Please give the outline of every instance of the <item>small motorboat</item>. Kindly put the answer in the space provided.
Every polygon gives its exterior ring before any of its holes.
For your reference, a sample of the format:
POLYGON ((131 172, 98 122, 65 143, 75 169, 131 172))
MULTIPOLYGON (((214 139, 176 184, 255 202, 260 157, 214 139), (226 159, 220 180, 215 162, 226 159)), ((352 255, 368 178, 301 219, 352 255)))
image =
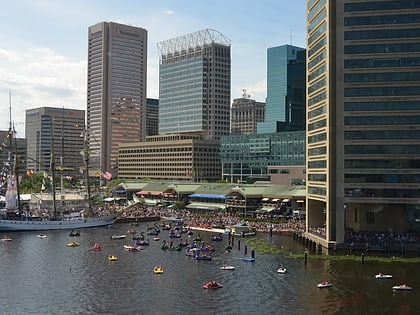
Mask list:
POLYGON ((113 254, 109 254, 111 255, 108 255, 108 260, 113 261, 115 261, 119 258, 115 255, 113 254))
POLYGON ((67 243, 67 247, 76 247, 80 245, 78 242, 72 241, 74 242, 67 243))
POLYGON ((144 250, 144 247, 140 246, 126 245, 124 245, 124 249, 128 250, 129 251, 137 251, 144 250))
POLYGON ((235 267, 227 264, 225 264, 219 268, 222 270, 235 270, 235 267))
POLYGON ((241 260, 243 261, 250 262, 254 262, 255 260, 255 258, 254 257, 246 256, 244 257, 242 257, 241 260))
POLYGON ((37 237, 43 239, 47 237, 45 234, 38 234, 37 237))
POLYGON ((332 286, 332 285, 329 281, 325 280, 325 281, 320 282, 322 283, 317 284, 317 288, 328 288, 332 286))
POLYGON ((162 274, 163 272, 163 268, 160 264, 159 266, 155 266, 153 270, 155 274, 162 274))
POLYGON ((375 275, 375 278, 378 279, 391 279, 392 277, 392 275, 388 274, 379 273, 375 275))
POLYGON ((412 289, 411 287, 405 284, 400 285, 394 286, 391 288, 396 291, 411 291, 412 289))
POLYGON ((95 243, 93 247, 91 249, 94 251, 100 251, 102 250, 102 246, 98 243, 95 243))
POLYGON ((284 274, 286 273, 287 269, 283 267, 280 267, 277 271, 277 273, 284 274))
POLYGON ((12 239, 10 237, 5 235, 6 236, 2 236, 4 237, 0 240, 5 241, 12 241, 12 239))
POLYGON ((115 235, 115 234, 111 236, 111 239, 114 240, 121 239, 125 239, 126 237, 126 235, 115 235))
POLYGON ((154 241, 159 241, 160 239, 160 238, 156 236, 156 237, 153 238, 154 241))
POLYGON ((210 281, 203 285, 203 288, 206 289, 217 289, 223 287, 223 285, 213 280, 210 281))

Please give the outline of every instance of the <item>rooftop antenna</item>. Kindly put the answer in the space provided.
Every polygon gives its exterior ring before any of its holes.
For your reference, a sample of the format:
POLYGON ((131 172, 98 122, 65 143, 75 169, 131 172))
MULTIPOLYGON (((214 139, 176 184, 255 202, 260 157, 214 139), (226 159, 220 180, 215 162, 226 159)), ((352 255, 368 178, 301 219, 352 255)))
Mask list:
POLYGON ((290 45, 293 45, 293 30, 291 27, 290 32, 290 45))

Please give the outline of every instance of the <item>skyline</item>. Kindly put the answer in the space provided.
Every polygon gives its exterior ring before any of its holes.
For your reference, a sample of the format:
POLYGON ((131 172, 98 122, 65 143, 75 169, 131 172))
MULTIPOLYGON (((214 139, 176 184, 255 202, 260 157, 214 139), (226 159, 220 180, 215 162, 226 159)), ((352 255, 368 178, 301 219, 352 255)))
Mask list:
MULTIPOLYGON (((266 58, 268 48, 288 44, 305 48, 306 44, 305 0, 297 0, 293 4, 272 0, 261 3, 234 0, 227 2, 217 0, 210 3, 198 3, 192 0, 187 0, 174 3, 170 1, 159 1, 145 5, 135 1, 125 1, 123 6, 109 0, 103 1, 94 0, 90 1, 77 0, 68 3, 49 0, 35 1, 24 0, 3 3, 0 22, 3 32, 0 47, 0 101, 3 109, 9 108, 9 91, 12 95, 12 119, 15 125, 18 137, 24 137, 25 110, 40 107, 62 107, 86 110, 88 27, 102 21, 109 21, 141 27, 148 31, 148 43, 147 98, 159 98, 159 84, 158 80, 159 62, 157 43, 207 28, 216 30, 231 40, 232 70, 231 95, 232 99, 241 97, 244 89, 251 98, 265 103, 266 91, 266 58)), ((9 125, 9 114, 0 117, 0 130, 6 130, 9 125)))

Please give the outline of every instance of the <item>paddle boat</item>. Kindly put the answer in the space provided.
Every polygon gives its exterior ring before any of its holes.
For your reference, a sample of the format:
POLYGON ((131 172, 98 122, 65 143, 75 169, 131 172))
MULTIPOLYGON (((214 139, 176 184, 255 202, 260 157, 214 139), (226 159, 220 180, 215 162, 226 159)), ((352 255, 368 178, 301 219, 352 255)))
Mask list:
POLYGON ((6 236, 2 236, 4 237, 0 240, 5 241, 12 241, 12 239, 10 237, 5 235, 6 236))
POLYGON ((47 237, 45 234, 38 234, 37 237, 43 239, 47 237))
POLYGON ((115 261, 119 258, 117 256, 113 254, 109 254, 108 256, 108 260, 113 261, 115 261))
POLYGON ((209 239, 212 241, 223 241, 223 238, 221 233, 218 234, 220 235, 215 236, 213 236, 209 239))
POLYGON ((72 241, 74 242, 67 243, 67 247, 76 247, 80 245, 78 242, 72 241))
POLYGON ((317 288, 328 288, 332 286, 332 285, 329 281, 325 280, 321 282, 322 283, 317 284, 317 288))
POLYGON ((127 232, 127 234, 132 235, 136 234, 137 233, 135 229, 134 228, 130 228, 127 232))
POLYGON ((159 266, 155 266, 153 270, 155 274, 162 274, 163 272, 163 268, 160 264, 159 266))
POLYGON ((92 246, 91 250, 96 251, 100 251, 102 250, 102 246, 98 243, 95 243, 93 247, 92 246))
POLYGON ((224 265, 219 268, 222 270, 235 270, 235 267, 227 264, 222 264, 224 265))
POLYGON ((69 234, 70 237, 77 237, 81 235, 80 231, 77 231, 71 230, 69 234))
POLYGON ((243 261, 250 262, 254 262, 255 260, 255 258, 254 257, 246 256, 244 257, 242 257, 241 260, 243 261))
POLYGON ((391 279, 392 277, 392 275, 388 274, 379 273, 375 275, 375 278, 378 279, 391 279))
POLYGON ((114 240, 121 239, 125 239, 126 237, 126 235, 115 235, 115 234, 111 236, 111 239, 114 240))
POLYGON ((149 246, 150 242, 149 244, 149 239, 145 240, 137 240, 135 244, 138 246, 149 246))
POLYGON ((203 285, 203 288, 206 289, 217 289, 223 287, 223 285, 213 280, 210 281, 203 285))
POLYGON ((210 255, 208 255, 204 253, 198 253, 193 257, 197 260, 211 260, 212 258, 212 256, 210 255))
POLYGON ((280 267, 277 271, 277 273, 284 274, 286 273, 287 269, 283 267, 280 267))
POLYGON ((403 285, 397 285, 392 287, 393 290, 398 291, 411 291, 412 289, 411 287, 405 284, 401 284, 403 285))

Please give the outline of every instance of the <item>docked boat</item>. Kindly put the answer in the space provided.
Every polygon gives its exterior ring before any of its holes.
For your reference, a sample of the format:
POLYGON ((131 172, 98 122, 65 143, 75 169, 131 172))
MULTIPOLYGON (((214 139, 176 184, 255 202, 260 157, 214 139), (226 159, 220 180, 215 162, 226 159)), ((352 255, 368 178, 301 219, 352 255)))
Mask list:
POLYGON ((67 247, 76 247, 80 245, 80 243, 73 241, 74 242, 67 243, 67 247))
POLYGON ((111 255, 108 255, 108 260, 113 261, 115 261, 119 258, 115 255, 113 254, 109 254, 111 255))
POLYGON ((411 287, 405 284, 401 284, 403 285, 397 285, 392 287, 393 290, 398 291, 411 291, 412 289, 411 287))
MULTIPOLYGON (((51 185, 52 189, 51 194, 54 196, 53 201, 53 208, 47 217, 42 217, 34 216, 22 209, 20 198, 19 184, 19 177, 15 173, 15 164, 19 159, 18 152, 9 151, 10 155, 15 157, 15 161, 10 161, 6 164, 10 166, 5 171, 7 182, 6 197, 6 210, 0 218, 0 231, 35 231, 58 230, 73 230, 98 227, 114 224, 118 216, 118 212, 107 216, 97 216, 88 205, 83 211, 77 214, 84 214, 77 217, 67 217, 57 212, 55 198, 56 194, 55 189, 55 185, 51 185)), ((15 133, 10 122, 8 135, 10 143, 15 142, 14 135, 15 133)), ((51 178, 55 179, 55 167, 51 167, 51 178)), ((89 183, 89 172, 85 171, 85 183, 89 183)), ((88 188, 86 194, 86 199, 90 201, 90 191, 88 188)), ((86 145, 83 152, 87 154, 88 150, 86 145)), ((86 160, 86 170, 89 170, 88 165, 86 160)), ((89 184, 85 187, 89 188, 89 184)), ((14 147, 8 146, 12 149, 14 147)))
POLYGON ((35 231, 58 230, 64 230, 79 229, 99 227, 106 226, 113 224, 116 220, 118 215, 114 214, 106 217, 87 218, 75 219, 67 219, 52 221, 54 220, 32 220, 28 217, 24 219, 20 220, 0 219, 0 231, 35 231))
POLYGON ((393 276, 389 274, 388 274, 379 273, 375 275, 375 278, 378 279, 391 279, 393 276))
POLYGON ((162 274, 163 272, 163 268, 160 264, 159 266, 155 266, 153 270, 155 274, 162 274))
POLYGON ((287 269, 283 267, 280 267, 277 271, 277 273, 284 274, 286 273, 287 269))
POLYGON ((322 283, 317 284, 317 288, 328 288, 332 286, 332 285, 329 281, 325 280, 325 281, 320 282, 322 283))
POLYGON ((38 234, 37 237, 43 239, 47 237, 45 234, 38 234))
POLYGON ((235 267, 227 264, 222 264, 224 265, 219 268, 222 270, 235 270, 235 267))
POLYGON ((223 285, 213 280, 212 280, 208 282, 203 285, 203 288, 206 289, 215 289, 222 288, 223 286, 223 285))

